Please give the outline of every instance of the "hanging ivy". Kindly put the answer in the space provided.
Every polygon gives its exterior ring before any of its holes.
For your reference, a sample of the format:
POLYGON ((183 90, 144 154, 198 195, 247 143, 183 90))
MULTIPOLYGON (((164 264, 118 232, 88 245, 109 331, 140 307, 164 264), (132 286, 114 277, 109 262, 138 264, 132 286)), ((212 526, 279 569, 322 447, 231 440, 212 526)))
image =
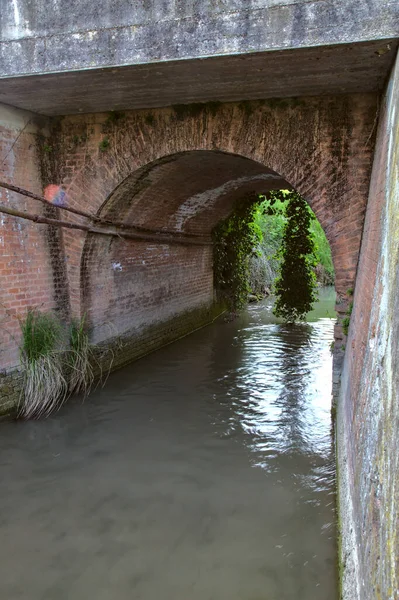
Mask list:
POLYGON ((282 318, 287 322, 303 321, 317 298, 317 288, 315 268, 317 262, 315 242, 311 230, 311 225, 315 217, 304 199, 296 192, 285 190, 269 192, 266 204, 264 197, 253 194, 238 203, 230 217, 218 224, 213 233, 214 247, 214 282, 219 298, 233 311, 241 309, 247 302, 250 289, 250 259, 256 251, 263 236, 262 230, 256 218, 259 205, 262 201, 261 212, 271 215, 280 214, 284 216, 284 225, 282 241, 277 256, 279 264, 279 273, 274 285, 276 300, 273 311, 275 315, 282 318))
POLYGON ((255 211, 260 201, 259 196, 252 195, 240 201, 236 206, 232 214, 226 219, 219 223, 213 232, 214 250, 214 283, 220 300, 226 303, 230 310, 235 311, 241 309, 247 302, 250 290, 249 283, 249 260, 262 236, 261 230, 254 222, 255 211))
POLYGON ((273 311, 275 315, 282 318, 287 322, 293 322, 304 320, 306 315, 311 309, 317 298, 317 289, 316 278, 314 269, 316 265, 314 240, 310 230, 311 222, 314 218, 304 198, 295 192, 286 192, 282 191, 273 193, 272 199, 288 200, 285 212, 286 222, 284 229, 283 238, 279 253, 281 258, 280 271, 275 283, 276 300, 273 311))

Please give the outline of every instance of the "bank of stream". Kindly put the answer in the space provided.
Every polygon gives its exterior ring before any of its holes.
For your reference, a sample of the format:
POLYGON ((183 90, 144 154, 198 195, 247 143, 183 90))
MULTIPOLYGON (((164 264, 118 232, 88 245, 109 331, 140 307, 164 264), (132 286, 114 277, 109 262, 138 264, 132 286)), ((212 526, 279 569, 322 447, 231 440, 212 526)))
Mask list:
POLYGON ((111 600, 299 600, 337 600, 335 505, 335 466, 331 428, 331 343, 333 335, 335 293, 331 287, 320 291, 320 300, 306 324, 292 326, 276 323, 269 300, 250 305, 239 318, 229 323, 223 319, 111 375, 105 388, 95 391, 85 403, 71 402, 46 421, 2 423, 1 428, 0 472, 2 491, 0 498, 0 598, 28 600, 111 600))

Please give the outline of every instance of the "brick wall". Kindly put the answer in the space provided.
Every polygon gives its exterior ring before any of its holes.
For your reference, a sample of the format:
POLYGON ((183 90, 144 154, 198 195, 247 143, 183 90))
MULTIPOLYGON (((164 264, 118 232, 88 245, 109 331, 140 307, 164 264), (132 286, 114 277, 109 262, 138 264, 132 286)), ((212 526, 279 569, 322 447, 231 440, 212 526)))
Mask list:
POLYGON ((338 409, 339 492, 342 538, 343 588, 344 598, 348 600, 399 600, 399 456, 397 442, 399 435, 399 407, 398 403, 399 375, 399 273, 398 267, 399 247, 399 117, 397 109, 399 100, 399 63, 393 71, 386 93, 381 104, 378 133, 365 226, 344 367, 342 388, 338 409))
MULTIPOLYGON (((67 190, 69 205, 104 218, 121 221, 125 225, 207 238, 215 224, 232 210, 235 201, 245 194, 292 186, 302 193, 315 211, 330 241, 336 272, 336 289, 343 299, 347 289, 354 286, 369 180, 377 102, 375 95, 357 95, 190 106, 111 114, 69 116, 53 123, 45 141, 39 128, 23 131, 3 168, 5 178, 38 193, 48 183, 63 184, 67 190)), ((53 308, 66 317, 87 315, 93 328, 93 340, 100 343, 121 336, 128 337, 157 323, 161 325, 185 312, 209 310, 213 302, 211 246, 137 241, 89 234, 64 228, 61 235, 47 228, 7 217, 4 227, 6 242, 3 299, 7 315, 14 315, 12 335, 4 338, 2 345, 2 369, 18 365, 18 323, 15 318, 32 305, 47 309, 53 308)), ((7 152, 19 131, 8 114, 2 144, 7 152)), ((3 193, 4 200, 37 212, 44 209, 36 203, 3 193)), ((83 218, 62 213, 63 219, 84 222, 83 218)))
MULTIPOLYGON (((330 241, 337 276, 336 287, 342 298, 354 283, 366 204, 377 106, 374 95, 359 95, 188 107, 169 108, 152 111, 130 111, 122 115, 102 114, 64 117, 57 135, 60 142, 59 168, 71 205, 129 225, 207 235, 218 220, 228 214, 237 198, 251 191, 265 192, 269 189, 292 185, 305 196, 316 213, 330 241)), ((96 330, 94 339, 104 339, 105 322, 120 332, 125 331, 136 319, 139 323, 201 305, 212 300, 210 256, 204 263, 205 250, 168 248, 156 249, 128 242, 99 239, 95 242, 76 232, 65 232, 64 237, 73 314, 88 312, 96 330), (88 262, 89 246, 96 244, 88 262)), ((337 329, 337 338, 342 338, 342 331, 337 329)), ((340 308, 346 310, 345 301, 340 308)))
POLYGON ((87 292, 84 296, 84 309, 95 331, 93 341, 97 342, 105 340, 113 335, 117 336, 134 329, 142 329, 156 322, 162 322, 182 312, 200 307, 210 307, 213 303, 212 255, 211 247, 171 245, 162 245, 153 243, 125 241, 117 239, 105 240, 93 237, 90 244, 90 248, 86 249, 84 275, 87 279, 87 292))
MULTIPOLYGON (((20 360, 18 348, 20 336, 19 318, 23 318, 28 307, 38 307, 47 310, 54 308, 53 274, 49 257, 48 232, 45 225, 36 225, 0 213, 0 372, 16 366, 20 360)), ((35 115, 0 105, 0 180, 19 185, 37 193, 42 193, 41 173, 38 149, 38 135, 46 135, 45 122, 40 121, 35 115)), ((17 209, 42 214, 41 204, 0 188, 0 203, 17 209)))

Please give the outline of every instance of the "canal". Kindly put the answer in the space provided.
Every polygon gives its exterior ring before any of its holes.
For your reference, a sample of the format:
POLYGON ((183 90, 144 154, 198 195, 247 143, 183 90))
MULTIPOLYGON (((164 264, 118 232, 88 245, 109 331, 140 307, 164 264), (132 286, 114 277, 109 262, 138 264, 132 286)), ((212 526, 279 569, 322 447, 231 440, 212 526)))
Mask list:
POLYGON ((214 324, 172 344, 112 375, 104 389, 97 390, 85 403, 72 402, 46 421, 1 424, 0 482, 0 597, 9 600, 337 600, 335 505, 335 464, 331 428, 331 363, 330 344, 333 338, 334 290, 326 288, 307 324, 291 326, 276 323, 268 301, 252 305, 237 319, 228 323, 223 317, 214 324))

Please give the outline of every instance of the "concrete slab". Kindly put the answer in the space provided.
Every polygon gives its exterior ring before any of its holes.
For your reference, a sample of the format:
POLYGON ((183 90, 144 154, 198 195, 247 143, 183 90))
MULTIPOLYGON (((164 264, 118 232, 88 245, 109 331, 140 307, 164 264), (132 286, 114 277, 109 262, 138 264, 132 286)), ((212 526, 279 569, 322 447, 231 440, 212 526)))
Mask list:
POLYGON ((265 52, 200 59, 190 59, 120 67, 5 78, 0 82, 0 102, 49 116, 128 109, 152 108, 180 104, 214 101, 233 101, 313 95, 358 93, 382 90, 395 56, 398 40, 389 40, 269 52, 265 52))
POLYGON ((399 36, 399 6, 397 0, 174 0, 143 0, 139 3, 128 0, 103 0, 100 4, 89 0, 70 0, 66 3, 59 0, 0 0, 0 77, 77 70, 165 61, 245 54, 259 52, 381 40, 399 36))

